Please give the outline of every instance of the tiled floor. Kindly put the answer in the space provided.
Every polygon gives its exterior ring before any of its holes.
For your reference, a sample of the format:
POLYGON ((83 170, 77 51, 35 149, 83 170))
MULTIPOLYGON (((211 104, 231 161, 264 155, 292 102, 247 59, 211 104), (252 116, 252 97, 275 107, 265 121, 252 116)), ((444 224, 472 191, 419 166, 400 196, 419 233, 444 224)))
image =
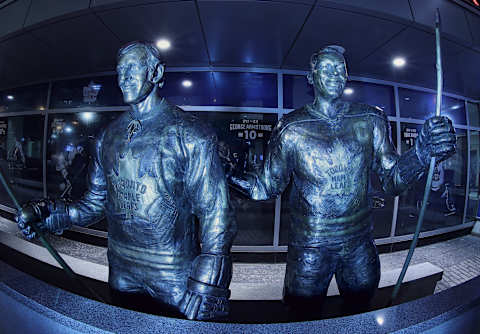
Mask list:
MULTIPOLYGON (((435 292, 439 292, 448 288, 462 283, 476 276, 480 276, 480 238, 472 235, 465 236, 450 240, 416 248, 410 264, 415 264, 425 262, 429 262, 443 269, 444 271, 443 278, 437 285, 435 292)), ((285 264, 257 264, 235 263, 232 282, 244 283, 267 282, 277 283, 282 282, 285 271, 285 264)), ((382 254, 380 256, 382 271, 385 271, 402 267, 409 250, 395 252, 382 254)))
MULTIPOLYGON (((480 237, 469 235, 442 242, 416 248, 411 264, 430 262, 444 270, 443 278, 437 285, 435 293, 464 282, 480 274, 480 237)), ((260 263, 252 264, 248 263, 234 263, 232 283, 283 283, 285 268, 285 263, 270 264, 260 263)), ((56 236, 48 236, 55 248, 62 253, 77 257, 99 264, 107 264, 106 248, 81 243, 69 240, 56 236)), ((405 250, 380 255, 382 271, 401 268, 409 251, 405 250)), ((14 224, 4 219, 0 219, 0 230, 21 237, 14 224)))

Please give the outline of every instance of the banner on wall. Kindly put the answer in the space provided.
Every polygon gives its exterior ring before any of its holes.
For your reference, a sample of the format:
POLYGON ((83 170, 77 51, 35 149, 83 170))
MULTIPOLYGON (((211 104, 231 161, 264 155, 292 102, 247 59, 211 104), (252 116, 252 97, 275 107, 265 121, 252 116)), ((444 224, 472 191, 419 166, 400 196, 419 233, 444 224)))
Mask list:
POLYGON ((207 113, 200 112, 195 113, 199 120, 203 121, 211 126, 215 132, 218 138, 218 151, 227 175, 230 173, 242 173, 253 170, 260 166, 263 160, 269 138, 278 118, 276 114, 247 113, 225 112, 211 112, 207 113))
POLYGON ((83 102, 89 104, 95 103, 97 100, 98 94, 102 87, 102 85, 94 83, 93 81, 89 81, 91 82, 87 86, 83 87, 83 102))
POLYGON ((415 143, 415 139, 417 138, 419 134, 416 128, 412 128, 406 127, 402 133, 402 140, 408 147, 409 148, 413 147, 415 143))
POLYGON ((242 138, 246 140, 254 140, 258 138, 265 138, 265 132, 272 132, 273 124, 268 124, 260 123, 258 119, 251 119, 247 118, 241 120, 241 123, 237 123, 233 120, 230 124, 230 131, 235 131, 238 138, 242 138))

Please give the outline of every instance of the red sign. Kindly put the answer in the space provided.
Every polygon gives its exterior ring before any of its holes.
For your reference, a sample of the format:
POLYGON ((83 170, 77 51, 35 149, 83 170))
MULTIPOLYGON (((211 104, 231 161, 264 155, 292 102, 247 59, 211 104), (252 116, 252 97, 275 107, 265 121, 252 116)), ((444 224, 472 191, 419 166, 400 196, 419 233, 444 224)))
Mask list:
POLYGON ((474 6, 480 9, 480 0, 463 0, 463 2, 469 3, 469 4, 474 6))

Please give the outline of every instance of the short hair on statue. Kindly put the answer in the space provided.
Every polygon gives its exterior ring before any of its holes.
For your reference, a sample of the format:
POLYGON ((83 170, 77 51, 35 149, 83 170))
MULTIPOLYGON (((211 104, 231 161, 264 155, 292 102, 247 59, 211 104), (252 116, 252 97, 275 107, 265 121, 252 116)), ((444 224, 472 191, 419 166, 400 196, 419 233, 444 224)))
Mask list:
MULTIPOLYGON (((159 65, 165 67, 165 63, 162 58, 161 54, 157 47, 151 42, 145 41, 134 41, 125 45, 120 48, 117 54, 117 63, 121 57, 129 52, 134 49, 139 48, 144 51, 144 55, 141 60, 151 69, 155 69, 159 65)), ((164 76, 159 83, 160 87, 163 87, 164 81, 164 76)))
POLYGON ((330 45, 323 48, 317 52, 312 55, 310 61, 311 70, 314 70, 321 57, 326 54, 336 54, 344 58, 345 49, 341 46, 335 45, 330 45))

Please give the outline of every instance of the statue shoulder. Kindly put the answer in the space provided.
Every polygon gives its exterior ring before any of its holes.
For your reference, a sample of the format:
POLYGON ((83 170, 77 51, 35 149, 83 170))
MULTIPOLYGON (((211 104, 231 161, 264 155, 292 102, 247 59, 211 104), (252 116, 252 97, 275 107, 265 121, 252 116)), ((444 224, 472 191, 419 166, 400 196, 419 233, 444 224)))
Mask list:
POLYGON ((174 111, 176 120, 175 125, 177 132, 180 136, 180 140, 188 147, 194 148, 194 147, 207 145, 217 141, 215 132, 213 128, 206 122, 199 119, 196 115, 192 113, 188 113, 184 111, 179 107, 175 107, 174 111))
POLYGON ((106 142, 109 138, 113 140, 113 138, 117 137, 119 133, 125 132, 127 127, 130 120, 128 111, 125 111, 109 122, 107 126, 106 126, 100 131, 96 137, 96 142, 106 142))
POLYGON ((311 119, 311 117, 306 110, 306 107, 302 107, 284 115, 277 123, 273 131, 273 135, 282 136, 286 136, 295 129, 295 127, 302 123, 311 119))
POLYGON ((363 103, 351 103, 350 108, 349 114, 352 115, 357 115, 361 117, 365 117, 366 116, 374 122, 384 122, 388 121, 388 119, 385 113, 381 108, 377 106, 373 106, 363 103))

